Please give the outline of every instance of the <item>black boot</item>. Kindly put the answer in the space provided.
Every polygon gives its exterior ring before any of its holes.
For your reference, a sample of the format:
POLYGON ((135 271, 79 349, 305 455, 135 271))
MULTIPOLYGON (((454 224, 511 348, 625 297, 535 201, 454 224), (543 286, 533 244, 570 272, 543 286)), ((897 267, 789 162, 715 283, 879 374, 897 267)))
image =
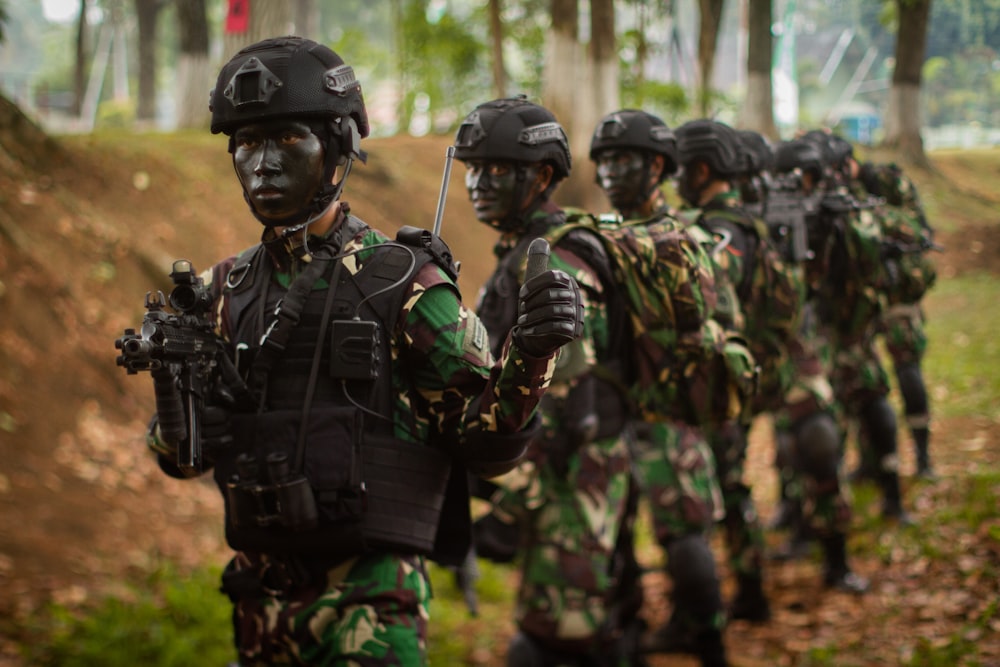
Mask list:
POLYGON ((822 539, 824 551, 824 567, 823 578, 825 586, 844 592, 859 594, 865 593, 869 587, 868 580, 852 572, 847 562, 846 545, 846 538, 844 534, 838 533, 822 539))
POLYGON ((914 441, 917 468, 916 471, 917 476, 929 480, 936 479, 936 475, 931 465, 929 457, 929 430, 927 426, 915 427, 910 430, 914 441))
POLYGON ((640 644, 640 651, 645 654, 661 653, 666 654, 682 654, 693 655, 699 659, 702 667, 726 667, 727 663, 722 631, 718 628, 710 627, 697 628, 679 620, 679 616, 676 612, 668 622, 653 632, 645 636, 640 644))
POLYGON ((732 619, 745 620, 756 623, 762 623, 771 619, 771 612, 769 603, 763 589, 761 577, 743 575, 738 577, 738 586, 736 594, 730 604, 728 616, 732 619))
POLYGON ((882 515, 884 519, 895 521, 903 526, 911 526, 916 524, 903 507, 898 474, 893 470, 882 470, 879 475, 879 485, 883 492, 882 515))

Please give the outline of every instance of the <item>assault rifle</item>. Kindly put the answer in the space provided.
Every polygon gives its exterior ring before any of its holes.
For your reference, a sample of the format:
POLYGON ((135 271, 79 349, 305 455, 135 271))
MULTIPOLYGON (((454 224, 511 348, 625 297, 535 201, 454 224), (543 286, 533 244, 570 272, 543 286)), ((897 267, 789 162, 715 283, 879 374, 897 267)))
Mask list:
POLYGON ((798 263, 808 260, 811 256, 808 239, 809 222, 818 216, 820 200, 819 195, 807 196, 802 187, 799 174, 787 173, 775 178, 769 185, 766 198, 763 203, 761 217, 767 225, 772 239, 787 260, 798 263))
POLYGON ((214 325, 209 316, 211 298, 201 278, 196 275, 190 261, 176 260, 170 275, 175 285, 169 296, 169 303, 174 312, 167 312, 163 292, 147 292, 145 302, 146 312, 139 333, 132 329, 126 329, 123 336, 115 340, 115 347, 122 352, 115 360, 130 375, 147 370, 153 377, 158 420, 162 440, 177 450, 177 466, 186 477, 194 477, 203 471, 199 421, 206 393, 218 380, 220 361, 226 358, 214 333, 214 325))

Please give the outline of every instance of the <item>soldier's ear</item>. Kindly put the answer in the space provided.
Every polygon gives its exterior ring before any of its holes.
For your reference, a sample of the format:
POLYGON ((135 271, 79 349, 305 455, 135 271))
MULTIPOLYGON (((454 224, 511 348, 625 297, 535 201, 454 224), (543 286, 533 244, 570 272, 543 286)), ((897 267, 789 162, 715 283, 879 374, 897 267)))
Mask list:
POLYGON ((665 165, 665 160, 663 155, 657 154, 653 154, 650 161, 649 175, 653 185, 660 183, 663 179, 663 172, 665 165))
POLYGON ((541 163, 536 175, 534 184, 531 191, 536 195, 546 191, 550 184, 551 184, 554 173, 553 166, 549 163, 541 163))

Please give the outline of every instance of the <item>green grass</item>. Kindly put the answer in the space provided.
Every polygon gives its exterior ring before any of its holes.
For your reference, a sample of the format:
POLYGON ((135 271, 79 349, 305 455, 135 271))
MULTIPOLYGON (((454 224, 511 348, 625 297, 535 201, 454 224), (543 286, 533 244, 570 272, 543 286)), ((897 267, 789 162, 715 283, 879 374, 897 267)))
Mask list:
POLYGON ((943 417, 984 416, 1000 422, 1000 313, 1000 280, 984 273, 938 281, 926 298, 925 304, 928 314, 927 334, 930 342, 924 364, 924 370, 935 415, 943 417))
POLYGON ((123 593, 106 597, 81 610, 54 603, 33 620, 23 644, 26 664, 39 667, 133 667, 137 665, 156 665, 162 667, 189 667, 193 665, 214 665, 221 667, 236 659, 231 640, 230 604, 218 590, 220 571, 216 568, 206 568, 190 573, 178 572, 170 563, 164 563, 144 578, 129 583, 123 593))

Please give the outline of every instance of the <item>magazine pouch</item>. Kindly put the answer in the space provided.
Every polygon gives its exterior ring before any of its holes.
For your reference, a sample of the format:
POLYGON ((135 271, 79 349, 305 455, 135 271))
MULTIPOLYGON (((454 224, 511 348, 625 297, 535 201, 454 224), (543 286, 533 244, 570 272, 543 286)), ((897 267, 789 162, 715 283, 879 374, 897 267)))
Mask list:
POLYGON ((361 522, 366 502, 360 455, 361 415, 355 407, 314 406, 310 413, 304 437, 304 458, 300 471, 295 460, 302 413, 299 409, 275 410, 258 415, 238 414, 233 416, 234 451, 239 452, 216 465, 215 477, 225 499, 227 543, 236 550, 297 553, 308 550, 334 551, 346 556, 364 551, 361 522))

